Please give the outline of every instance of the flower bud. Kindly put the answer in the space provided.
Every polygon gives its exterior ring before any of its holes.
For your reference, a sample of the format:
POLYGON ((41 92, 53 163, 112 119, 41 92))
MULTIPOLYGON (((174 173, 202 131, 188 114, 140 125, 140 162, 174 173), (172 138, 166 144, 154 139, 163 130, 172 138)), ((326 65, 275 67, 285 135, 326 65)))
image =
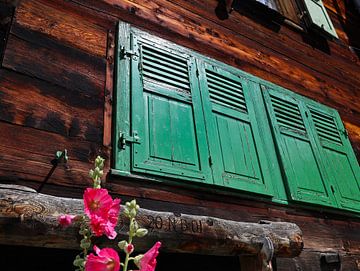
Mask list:
POLYGON ((136 201, 134 198, 130 203, 131 208, 136 208, 136 204, 137 206, 136 201))
POLYGON ((139 230, 138 228, 135 234, 137 237, 143 237, 147 235, 148 234, 148 230, 144 228, 140 228, 139 230))
POLYGON ((134 245, 132 244, 127 244, 124 248, 124 252, 128 254, 131 254, 134 250, 134 245))
POLYGON ((126 207, 123 212, 126 217, 130 217, 130 213, 128 209, 126 207))
POLYGON ((135 231, 137 231, 139 227, 137 222, 134 220, 133 221, 130 225, 130 232, 134 233, 133 234, 137 232, 135 231))
POLYGON ((128 244, 126 240, 121 240, 123 241, 118 242, 118 246, 121 250, 125 250, 124 249, 128 244))
POLYGON ((99 177, 102 177, 103 175, 103 169, 102 171, 99 167, 95 167, 94 172, 95 175, 99 177))
POLYGON ((77 255, 73 262, 73 265, 77 267, 85 266, 84 265, 84 259, 82 258, 78 255, 77 255))
POLYGON ((126 202, 126 206, 128 207, 132 206, 130 204, 130 202, 126 202))
POLYGON ((90 169, 89 172, 89 176, 92 178, 94 178, 94 170, 90 169))
POLYGON ((76 216, 74 215, 61 215, 58 219, 59 224, 64 227, 66 227, 72 224, 76 216))
POLYGON ((134 260, 133 260, 135 264, 138 268, 142 268, 140 266, 140 262, 144 255, 142 254, 137 255, 135 258, 134 256, 134 260))
POLYGON ((97 156, 97 158, 95 160, 95 166, 101 168, 101 170, 104 166, 104 163, 105 159, 101 158, 103 157, 97 156))
POLYGON ((131 209, 130 211, 130 215, 131 217, 135 217, 137 212, 136 213, 136 209, 131 209))

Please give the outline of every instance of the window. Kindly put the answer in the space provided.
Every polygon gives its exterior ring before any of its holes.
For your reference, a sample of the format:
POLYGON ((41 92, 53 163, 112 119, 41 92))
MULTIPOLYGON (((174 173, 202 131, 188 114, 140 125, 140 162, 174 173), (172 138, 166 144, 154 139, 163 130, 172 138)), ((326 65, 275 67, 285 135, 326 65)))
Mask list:
POLYGON ((336 31, 332 23, 324 5, 321 0, 247 0, 243 1, 239 0, 233 0, 233 7, 236 9, 242 6, 248 6, 252 7, 257 5, 263 12, 267 10, 268 12, 272 12, 272 15, 280 14, 286 18, 289 19, 297 24, 305 24, 308 28, 321 34, 329 38, 338 38, 336 31))
POLYGON ((117 75, 117 114, 115 140, 115 172, 122 174, 137 174, 151 176, 156 179, 170 179, 191 183, 201 183, 218 187, 226 187, 275 199, 281 199, 280 187, 286 186, 290 200, 343 208, 351 210, 360 210, 359 168, 342 123, 337 112, 324 106, 229 66, 133 28, 126 24, 120 24, 117 75))

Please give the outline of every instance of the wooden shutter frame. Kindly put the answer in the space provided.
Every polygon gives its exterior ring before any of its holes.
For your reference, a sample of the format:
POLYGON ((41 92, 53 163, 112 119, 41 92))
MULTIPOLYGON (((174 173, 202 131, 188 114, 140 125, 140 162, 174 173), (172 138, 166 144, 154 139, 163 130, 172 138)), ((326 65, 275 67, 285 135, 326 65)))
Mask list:
MULTIPOLYGON (((359 200, 355 198, 344 199, 342 195, 339 195, 340 191, 340 180, 335 179, 332 169, 334 167, 325 153, 323 149, 325 145, 321 144, 311 113, 311 108, 324 112, 325 112, 334 118, 342 140, 343 147, 341 151, 348 158, 351 169, 355 177, 355 183, 353 189, 358 189, 360 192, 360 183, 359 179, 360 175, 360 169, 350 142, 346 136, 346 131, 339 114, 335 109, 331 108, 312 100, 272 84, 268 84, 263 87, 263 95, 266 97, 264 92, 268 89, 275 89, 281 93, 285 93, 291 97, 299 101, 299 102, 305 111, 304 112, 307 116, 307 131, 311 140, 312 141, 317 153, 316 157, 322 161, 316 161, 321 164, 320 168, 324 177, 326 177, 325 184, 331 200, 333 203, 327 206, 338 208, 344 210, 354 211, 358 212, 360 208, 359 200), (333 190, 332 185, 335 189, 335 195, 333 190)), ((291 193, 290 189, 288 183, 288 193, 291 193)), ((311 203, 320 204, 316 202, 309 202, 311 203)), ((284 162, 282 162, 282 167, 284 166, 284 162)), ((295 200, 299 202, 299 199, 295 200)), ((270 110, 268 106, 268 111, 270 110)))
POLYGON ((323 36, 329 39, 338 39, 338 35, 325 6, 322 1, 323 0, 300 0, 301 2, 300 6, 301 6, 304 11, 303 14, 303 18, 307 27, 308 28, 313 30, 323 36), (319 20, 320 19, 316 17, 315 10, 312 8, 311 3, 315 3, 322 11, 323 16, 321 22, 317 20, 319 20), (323 25, 327 22, 327 26, 323 25))
MULTIPOLYGON (((238 189, 247 192, 252 192, 269 196, 274 196, 270 167, 276 176, 277 172, 272 165, 268 165, 265 157, 273 152, 264 151, 265 147, 264 141, 258 132, 262 129, 257 120, 255 111, 263 109, 254 108, 255 104, 252 96, 257 89, 253 89, 252 83, 247 80, 247 78, 238 73, 237 69, 230 67, 224 67, 220 66, 215 63, 210 63, 205 60, 198 60, 200 85, 205 118, 209 140, 209 148, 213 163, 213 167, 214 183, 218 185, 238 189), (227 182, 225 176, 225 167, 223 159, 221 156, 222 152, 219 132, 216 123, 215 111, 221 110, 220 105, 216 105, 211 101, 207 76, 207 70, 211 70, 215 73, 220 73, 220 71, 231 76, 242 85, 244 98, 245 99, 248 112, 241 112, 240 108, 238 114, 246 119, 253 134, 256 139, 253 143, 256 150, 256 154, 261 177, 258 176, 263 183, 248 182, 244 175, 242 181, 236 180, 235 176, 233 182, 227 182)), ((246 121, 238 116, 237 120, 246 121)), ((228 108, 231 112, 234 109, 228 108)), ((270 158, 274 159, 275 155, 270 158)))

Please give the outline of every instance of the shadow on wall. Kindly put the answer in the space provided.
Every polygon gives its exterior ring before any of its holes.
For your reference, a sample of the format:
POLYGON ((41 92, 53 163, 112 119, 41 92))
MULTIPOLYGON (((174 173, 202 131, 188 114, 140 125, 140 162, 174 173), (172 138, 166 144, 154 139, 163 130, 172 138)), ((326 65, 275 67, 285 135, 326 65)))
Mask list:
POLYGON ((338 3, 339 0, 333 0, 334 7, 336 8, 338 14, 338 18, 341 24, 344 31, 347 35, 350 49, 356 54, 360 60, 360 37, 359 33, 360 23, 360 0, 344 0, 345 10, 345 14, 341 10, 338 3))
POLYGON ((13 14, 14 10, 14 5, 17 3, 12 3, 11 1, 7 1, 4 0, 0 1, 0 64, 1 64, 3 56, 3 54, 6 42, 6 38, 10 27, 13 14))

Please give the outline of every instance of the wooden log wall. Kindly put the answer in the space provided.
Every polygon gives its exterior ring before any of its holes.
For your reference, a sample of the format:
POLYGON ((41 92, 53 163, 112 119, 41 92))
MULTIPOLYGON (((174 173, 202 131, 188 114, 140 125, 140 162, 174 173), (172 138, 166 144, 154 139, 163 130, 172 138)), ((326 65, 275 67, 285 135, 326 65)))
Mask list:
MULTIPOLYGON (((339 111, 349 133, 349 138, 360 161, 360 64, 358 55, 348 45, 360 47, 358 32, 360 25, 358 17, 351 12, 345 0, 323 0, 341 40, 329 42, 297 30, 289 26, 271 22, 257 15, 233 11, 227 20, 219 20, 214 13, 218 0, 97 0, 34 0, 19 2, 7 38, 0 69, 0 182, 9 182, 38 188, 45 179, 52 166, 50 162, 57 150, 68 149, 70 162, 57 168, 42 191, 61 196, 81 196, 81 189, 89 183, 87 173, 96 155, 100 154, 106 158, 108 170, 111 156, 111 121, 114 54, 114 37, 118 20, 126 21, 138 27, 253 74, 335 108, 339 111)), ((321 270, 314 264, 323 261, 320 252, 340 252, 343 270, 360 270, 360 220, 322 212, 292 208, 227 196, 162 185, 139 180, 108 178, 107 187, 124 198, 137 197, 144 206, 160 210, 213 216, 238 221, 256 222, 260 219, 294 222, 303 230, 305 247, 301 257, 291 260, 278 260, 278 270, 321 270)))

